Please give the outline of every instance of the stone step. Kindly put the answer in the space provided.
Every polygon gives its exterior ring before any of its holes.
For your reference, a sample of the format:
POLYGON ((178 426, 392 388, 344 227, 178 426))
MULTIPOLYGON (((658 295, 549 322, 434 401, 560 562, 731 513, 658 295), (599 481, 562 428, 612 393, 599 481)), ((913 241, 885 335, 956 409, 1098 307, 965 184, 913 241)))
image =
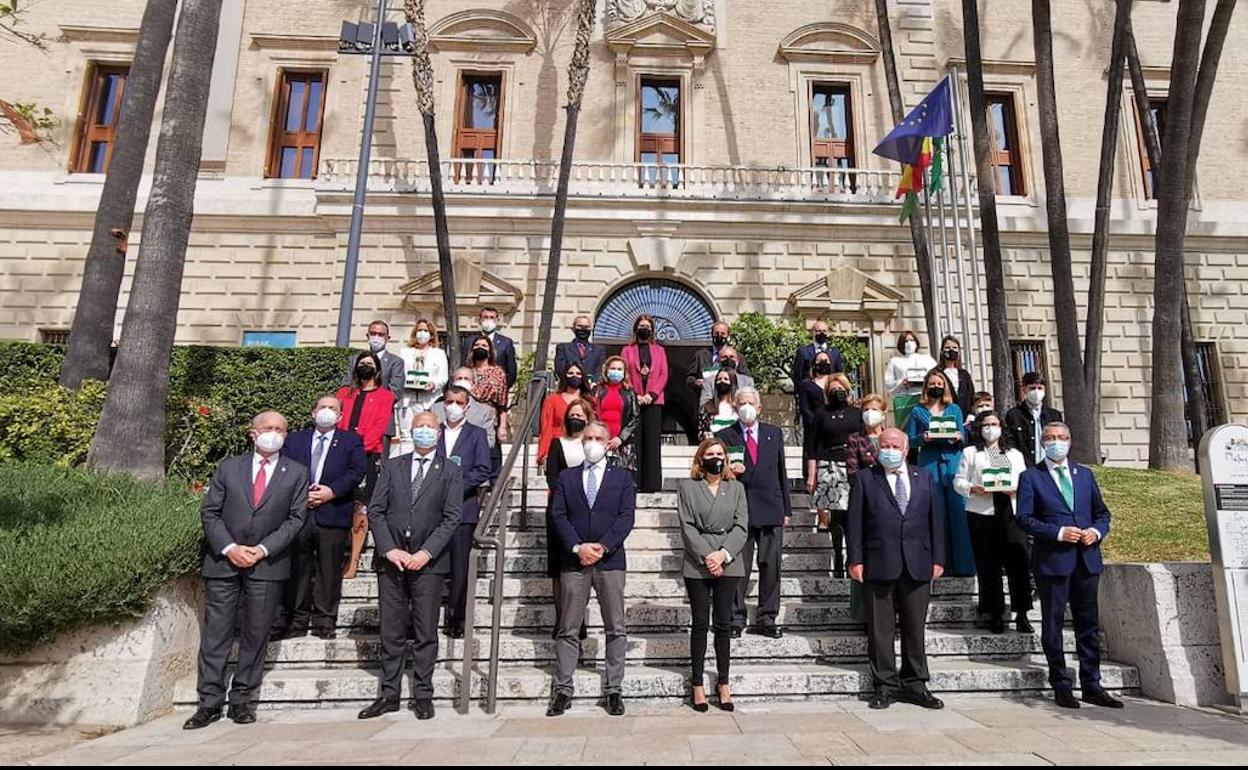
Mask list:
MULTIPOLYGON (((733 696, 743 699, 814 699, 855 696, 868 691, 872 685, 865 663, 746 663, 732 667, 733 696)), ((258 699, 262 707, 315 707, 366 704, 378 695, 378 680, 375 671, 360 668, 279 669, 266 672, 258 699)), ((931 688, 936 693, 967 692, 1033 692, 1047 689, 1047 670, 1042 656, 1030 656, 1008 661, 984 661, 961 658, 934 658, 930 660, 931 688)), ((622 688, 626 699, 687 699, 689 686, 687 666, 630 666, 626 670, 622 688)), ((551 674, 549 667, 505 666, 499 669, 499 699, 545 702, 550 696, 551 674)), ((1112 691, 1135 691, 1139 686, 1137 670, 1106 661, 1102 666, 1102 685, 1112 691)), ((445 662, 437 667, 434 678, 435 698, 445 701, 455 697, 460 679, 459 667, 445 662)), ((578 668, 575 679, 576 696, 581 699, 601 698, 602 672, 589 666, 578 668)), ((187 705, 195 703, 195 679, 193 675, 181 679, 175 690, 175 702, 187 705)), ((474 670, 471 684, 475 698, 485 694, 483 671, 479 668, 474 670)), ((410 678, 405 676, 404 697, 409 697, 410 678)))
MULTIPOLYGON (((779 640, 747 633, 732 642, 733 659, 744 661, 812 660, 866 662, 867 639, 864 631, 796 631, 791 629, 779 640)), ((280 668, 355 665, 365 666, 376 665, 380 658, 380 638, 372 633, 363 632, 330 640, 322 640, 312 636, 271 642, 266 658, 270 666, 280 668)), ((1042 652, 1038 635, 1009 632, 998 635, 971 629, 930 629, 925 637, 929 657, 972 656, 977 658, 1011 659, 1042 652)), ((640 663, 678 663, 688 660, 690 655, 688 631, 659 633, 629 633, 628 660, 640 663)), ((500 637, 499 659, 507 664, 554 662, 556 643, 548 634, 506 632, 500 637)), ((605 638, 597 631, 582 643, 582 663, 602 661, 605 653, 605 638)), ((439 660, 462 660, 464 640, 439 638, 439 660)), ((474 660, 489 660, 490 637, 487 631, 473 640, 474 660)), ((1075 651, 1073 631, 1066 631, 1066 650, 1075 651)))
MULTIPOLYGON (((677 503, 677 495, 673 484, 672 489, 656 492, 636 493, 635 506, 637 512, 651 510, 675 510, 677 503)), ((527 507, 532 511, 544 511, 548 495, 544 482, 540 487, 530 486, 527 507)), ((794 510, 810 510, 810 495, 796 491, 791 494, 791 505, 794 510)), ((518 485, 513 485, 513 510, 519 510, 520 493, 521 489, 518 485)))
MULTIPOLYGON (((635 552, 629 551, 628 556, 628 570, 630 577, 656 573, 668 575, 676 579, 683 567, 683 554, 669 551, 647 551, 635 552)), ((507 574, 518 577, 534 573, 547 574, 547 553, 545 548, 509 550, 504 558, 504 569, 507 574)), ((833 566, 833 557, 831 551, 800 550, 782 553, 782 570, 788 572, 815 572, 830 573, 833 566)), ((491 570, 493 562, 492 554, 480 554, 478 564, 482 575, 491 570)))
MULTIPOLYGON (((851 617, 848 601, 808 602, 796 599, 782 601, 778 621, 783 627, 809 629, 860 628, 862 624, 851 617)), ((677 631, 688 628, 691 622, 691 610, 684 600, 670 599, 628 604, 626 608, 626 623, 630 632, 677 631)), ((501 624, 503 629, 551 629, 554 622, 554 607, 548 600, 505 603, 502 609, 501 624)), ((974 601, 965 598, 936 599, 929 604, 928 623, 935 626, 956 626, 974 623, 978 614, 974 601)), ((339 608, 338 629, 374 629, 378 627, 379 609, 375 603, 359 602, 344 602, 339 608)), ((488 629, 492 622, 492 606, 478 602, 474 612, 475 627, 488 629)), ((592 628, 602 628, 602 619, 597 603, 591 600, 587 612, 587 624, 592 628)), ((754 622, 757 611, 755 599, 747 601, 747 614, 750 623, 754 622)), ((1028 614, 1034 626, 1039 627, 1039 612, 1037 607, 1028 614)))
MULTIPOLYGON (((645 530, 679 530, 680 522, 675 508, 646 508, 636 510, 634 520, 634 532, 645 530)), ((794 507, 788 530, 793 531, 814 531, 817 516, 807 507, 794 507)), ((528 528, 533 531, 544 531, 546 512, 545 507, 534 506, 531 500, 528 511, 528 528)), ((512 509, 508 523, 509 531, 521 531, 522 510, 518 506, 512 509)))

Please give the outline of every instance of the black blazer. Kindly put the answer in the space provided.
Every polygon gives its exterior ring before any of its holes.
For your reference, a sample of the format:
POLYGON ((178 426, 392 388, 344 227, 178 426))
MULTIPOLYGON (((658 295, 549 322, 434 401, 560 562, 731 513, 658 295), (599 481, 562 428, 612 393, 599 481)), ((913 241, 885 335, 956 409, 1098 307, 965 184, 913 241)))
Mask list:
MULTIPOLYGON (((702 388, 696 385, 696 381, 703 378, 703 371, 710 368, 720 368, 712 359, 713 351, 711 347, 702 347, 696 352, 694 360, 687 370, 686 382, 690 390, 701 394, 702 388)), ((737 349, 737 374, 751 375, 744 353, 737 349)))
MULTIPOLYGON (((491 456, 487 435, 484 429, 470 424, 465 420, 461 425, 461 433, 449 457, 454 458, 450 461, 459 467, 463 484, 464 497, 461 512, 461 524, 476 524, 479 520, 479 494, 481 486, 491 478, 492 469, 491 456)), ((444 432, 439 438, 436 450, 440 456, 447 457, 444 432)))
MULTIPOLYGON (((504 369, 508 387, 514 386, 517 379, 517 361, 514 341, 499 332, 495 332, 492 340, 495 353, 495 364, 504 369)), ((470 355, 472 342, 482 336, 487 336, 478 332, 466 336, 461 345, 461 362, 465 365, 471 365, 470 355)))
POLYGON ((396 547, 413 554, 424 549, 432 558, 423 571, 442 574, 449 573, 450 567, 448 544, 460 522, 463 497, 463 482, 459 467, 433 452, 434 458, 423 482, 418 499, 413 502, 411 480, 413 454, 407 454, 384 461, 368 510, 368 515, 376 549, 374 561, 379 571, 396 569, 385 558, 385 554, 396 547))
POLYGON ((582 368, 586 377, 593 383, 598 383, 607 355, 606 347, 590 342, 584 343, 586 347, 585 357, 581 357, 577 349, 577 341, 556 344, 555 363, 555 374, 560 377, 570 364, 577 364, 582 368))
MULTIPOLYGON (((758 464, 752 462, 747 450, 745 454, 746 472, 736 478, 746 487, 749 516, 750 527, 781 526, 792 511, 790 488, 785 461, 785 445, 782 431, 779 427, 759 422, 758 464)), ((716 433, 717 437, 730 447, 745 447, 744 434, 739 423, 716 433)))
POLYGON ((945 512, 942 494, 933 494, 933 478, 927 470, 914 464, 907 464, 910 487, 909 502, 904 517, 898 506, 883 467, 877 463, 868 470, 859 472, 852 477, 847 523, 848 564, 864 564, 866 581, 891 581, 899 579, 904 572, 917 582, 932 581, 934 564, 943 564, 945 551, 945 512))
MULTIPOLYGON (((969 416, 973 415, 974 399, 975 388, 973 379, 969 371, 963 368, 958 368, 958 384, 956 388, 954 402, 958 404, 962 411, 964 416, 969 416)), ((943 367, 941 369, 943 373, 943 367)))
MULTIPOLYGON (((353 431, 336 429, 328 447, 323 465, 321 484, 333 490, 335 496, 331 501, 309 510, 317 524, 322 527, 346 529, 351 528, 356 490, 368 471, 368 463, 361 437, 353 431)), ((289 435, 281 454, 308 467, 309 484, 315 471, 311 462, 312 449, 317 433, 314 427, 289 435)))
POLYGON ((302 527, 307 514, 308 471, 305 466, 280 455, 268 466, 269 477, 259 506, 253 505, 251 469, 254 453, 223 459, 213 478, 200 510, 204 534, 204 543, 201 570, 205 578, 232 578, 241 574, 255 580, 278 581, 288 579, 290 572, 289 548, 302 527), (236 568, 221 552, 232 543, 242 546, 264 546, 270 554, 248 570, 236 568))
POLYGON ((551 518, 560 543, 560 571, 583 571, 578 555, 573 553, 572 548, 582 543, 600 543, 606 550, 604 557, 595 565, 600 571, 626 570, 626 553, 624 544, 634 525, 635 513, 635 488, 631 473, 622 469, 608 467, 604 472, 598 493, 591 510, 584 488, 582 477, 583 465, 563 471, 560 475, 551 506, 551 518))
MULTIPOLYGON (((815 344, 813 342, 799 348, 796 354, 791 375, 794 382, 802 382, 810 377, 814 359, 817 353, 815 344)), ((841 351, 829 344, 827 350, 830 357, 834 373, 843 371, 843 361, 841 351)))
MULTIPOLYGON (((1037 462, 1034 437, 1035 423, 1030 407, 1024 403, 1010 409, 1005 416, 1003 433, 1007 436, 1013 447, 1020 451, 1029 467, 1037 462)), ((1050 423, 1063 421, 1062 411, 1042 405, 1040 415, 1041 429, 1050 423)))

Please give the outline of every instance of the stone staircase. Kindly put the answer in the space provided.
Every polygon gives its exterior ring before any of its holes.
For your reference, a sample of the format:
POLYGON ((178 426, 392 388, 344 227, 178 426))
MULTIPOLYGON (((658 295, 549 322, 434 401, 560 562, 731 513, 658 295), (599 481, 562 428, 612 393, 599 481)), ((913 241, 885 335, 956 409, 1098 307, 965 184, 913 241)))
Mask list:
MULTIPOLYGON (((741 699, 804 699, 854 696, 869 689, 865 632, 849 617, 848 580, 831 578, 830 536, 815 531, 805 494, 795 494, 792 527, 786 532, 780 621, 786 634, 777 640, 747 634, 733 642, 733 691, 741 699)), ((630 642, 624 695, 631 698, 672 699, 687 697, 690 613, 680 572, 680 544, 674 491, 638 495, 636 525, 628 541, 627 618, 630 642)), ((369 551, 357 578, 345 582, 336 640, 305 638, 272 642, 260 700, 265 706, 302 708, 364 704, 376 696, 379 647, 377 592, 369 551)), ((548 699, 553 661, 551 585, 545 573, 544 483, 535 476, 530 481, 528 531, 520 531, 520 505, 510 512, 504 569, 498 698, 513 701, 548 699)), ((991 634, 975 628, 975 579, 948 578, 936 581, 929 616, 927 643, 934 692, 1016 692, 1046 689, 1047 677, 1038 634, 991 634)), ((490 602, 495 554, 482 553, 476 593, 473 698, 485 693, 492 610, 490 602)), ((591 600, 588 621, 590 628, 577 677, 577 697, 599 697, 605 641, 596 602, 591 600)), ((434 697, 449 701, 459 692, 464 641, 442 638, 434 697)), ((1131 667, 1105 663, 1102 676, 1108 689, 1132 691, 1138 687, 1138 673, 1131 667)), ((665 474, 669 485, 687 473, 693 447, 665 447, 665 474)), ((194 676, 180 681, 176 697, 180 703, 194 703, 194 676)), ((790 449, 789 465, 795 479, 800 465, 800 450, 790 449)), ((753 620, 756 576, 750 587, 750 613, 753 620)), ((1073 662, 1073 636, 1067 631, 1067 649, 1073 662)), ((1038 608, 1032 614, 1033 625, 1039 626, 1038 608)))

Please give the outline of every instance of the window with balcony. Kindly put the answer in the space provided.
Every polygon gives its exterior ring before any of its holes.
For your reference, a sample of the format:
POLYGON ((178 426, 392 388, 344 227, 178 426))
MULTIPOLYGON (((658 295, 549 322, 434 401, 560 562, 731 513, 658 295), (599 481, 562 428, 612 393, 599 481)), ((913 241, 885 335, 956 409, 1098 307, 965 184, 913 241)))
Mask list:
MULTIPOLYGON (((1025 374, 1031 372, 1038 372, 1049 385, 1050 393, 1052 389, 1052 384, 1048 367, 1044 343, 1037 340, 1009 340, 1009 347, 1011 362, 1011 391, 1020 401, 1022 397, 1020 388, 1022 379, 1025 374)), ((1012 405, 1003 405, 997 404, 998 409, 1005 410, 1012 405)))
MULTIPOLYGON (((1137 107, 1134 111, 1137 128, 1137 141, 1144 187, 1145 198, 1149 200, 1156 200, 1156 194, 1153 171, 1148 154, 1145 140, 1144 123, 1137 107)), ((1148 99, 1150 112, 1157 131, 1159 146, 1164 134, 1166 122, 1167 99, 1163 97, 1157 97, 1148 99)))
POLYGON ((270 139, 269 159, 266 170, 266 177, 288 179, 315 179, 317 172, 321 143, 326 78, 324 72, 283 71, 280 76, 270 139))
POLYGON ((489 162, 499 158, 501 151, 501 126, 503 102, 503 76, 499 73, 482 74, 476 73, 462 73, 457 96, 456 117, 453 141, 453 157, 458 161, 455 165, 455 177, 457 181, 493 182, 497 165, 489 162))
POLYGON ((679 187, 679 169, 674 167, 682 163, 682 98, 680 81, 676 80, 642 78, 640 86, 640 96, 638 107, 637 161, 643 165, 640 174, 640 184, 644 187, 679 187))
POLYGON ((78 173, 107 173, 115 142, 116 131, 120 120, 123 95, 129 67, 109 65, 95 65, 90 68, 84 91, 83 109, 71 170, 78 173))
POLYGON ((1021 196, 1027 194, 1019 138, 1019 127, 1014 96, 1008 93, 987 93, 989 127, 992 135, 991 156, 995 192, 999 195, 1021 196))

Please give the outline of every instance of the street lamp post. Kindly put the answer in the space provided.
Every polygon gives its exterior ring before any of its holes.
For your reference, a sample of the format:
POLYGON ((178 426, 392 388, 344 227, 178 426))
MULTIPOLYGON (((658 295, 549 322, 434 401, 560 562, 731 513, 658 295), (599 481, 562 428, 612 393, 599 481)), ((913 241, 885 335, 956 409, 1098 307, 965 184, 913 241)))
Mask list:
POLYGON ((381 61, 383 56, 412 56, 415 51, 415 35, 410 25, 401 26, 385 20, 387 0, 378 0, 376 22, 343 22, 339 40, 339 52, 348 55, 367 55, 371 57, 369 82, 353 200, 336 338, 337 347, 349 347, 354 306, 354 297, 366 194, 381 61))

